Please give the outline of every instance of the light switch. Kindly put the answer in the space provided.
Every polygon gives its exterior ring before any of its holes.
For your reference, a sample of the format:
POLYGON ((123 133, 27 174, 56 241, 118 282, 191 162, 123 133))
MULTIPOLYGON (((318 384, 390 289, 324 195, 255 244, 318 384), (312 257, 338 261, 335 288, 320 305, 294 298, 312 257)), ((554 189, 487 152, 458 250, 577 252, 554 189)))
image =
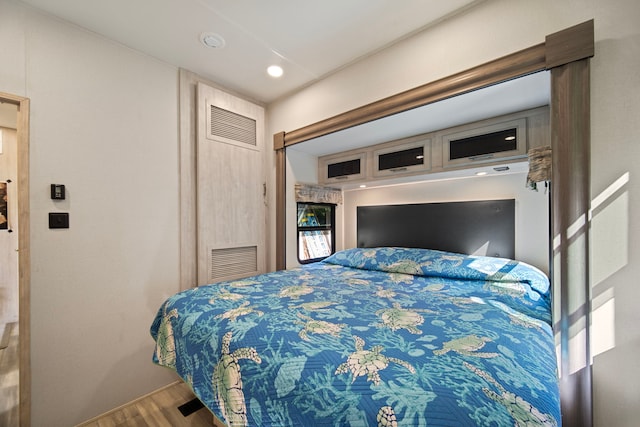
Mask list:
POLYGON ((51 199, 56 200, 64 200, 65 198, 65 186, 61 184, 51 184, 51 199))
POLYGON ((55 212, 57 213, 49 213, 49 229, 64 229, 69 228, 69 213, 55 212))

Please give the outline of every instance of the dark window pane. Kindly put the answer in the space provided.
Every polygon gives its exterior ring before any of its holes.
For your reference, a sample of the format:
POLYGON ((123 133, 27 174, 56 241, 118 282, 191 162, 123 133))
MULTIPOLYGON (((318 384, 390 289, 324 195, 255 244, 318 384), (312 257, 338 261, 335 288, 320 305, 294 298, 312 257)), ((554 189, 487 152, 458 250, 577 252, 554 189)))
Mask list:
POLYGON ((383 154, 378 156, 378 170, 385 170, 416 165, 420 165, 424 164, 424 153, 423 146, 411 149, 405 150, 383 154))
POLYGON ((450 141, 450 160, 476 156, 507 151, 517 150, 516 128, 480 135, 462 139, 450 141))
POLYGON ((343 176, 359 174, 361 170, 360 159, 351 160, 337 163, 329 164, 328 167, 328 178, 333 178, 343 176))

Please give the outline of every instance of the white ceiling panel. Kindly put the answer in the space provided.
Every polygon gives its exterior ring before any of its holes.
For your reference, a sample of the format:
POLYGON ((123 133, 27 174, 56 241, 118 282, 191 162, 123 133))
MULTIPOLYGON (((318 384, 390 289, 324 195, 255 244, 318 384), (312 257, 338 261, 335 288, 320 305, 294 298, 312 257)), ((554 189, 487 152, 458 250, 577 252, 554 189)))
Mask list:
POLYGON ((472 6, 479 0, 257 0, 23 0, 23 2, 171 64, 190 70, 222 85, 259 101, 267 103, 311 83, 324 76, 465 8, 472 6), (226 43, 223 49, 210 49, 201 44, 199 39, 202 32, 213 32, 223 37, 226 43), (285 74, 279 79, 272 79, 265 74, 267 66, 275 63, 283 66, 285 74))

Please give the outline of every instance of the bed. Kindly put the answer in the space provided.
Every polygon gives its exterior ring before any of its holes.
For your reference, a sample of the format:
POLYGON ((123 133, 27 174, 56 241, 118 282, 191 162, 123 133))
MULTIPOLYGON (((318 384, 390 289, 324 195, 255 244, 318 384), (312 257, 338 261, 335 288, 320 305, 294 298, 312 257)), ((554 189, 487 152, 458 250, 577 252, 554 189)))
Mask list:
POLYGON ((156 345, 152 361, 175 371, 193 390, 196 396, 218 419, 231 426, 557 426, 561 424, 556 359, 551 325, 549 280, 538 268, 507 258, 480 256, 432 249, 386 246, 369 248, 352 248, 335 254, 321 262, 234 281, 224 282, 187 290, 174 295, 160 307, 150 329, 156 345))

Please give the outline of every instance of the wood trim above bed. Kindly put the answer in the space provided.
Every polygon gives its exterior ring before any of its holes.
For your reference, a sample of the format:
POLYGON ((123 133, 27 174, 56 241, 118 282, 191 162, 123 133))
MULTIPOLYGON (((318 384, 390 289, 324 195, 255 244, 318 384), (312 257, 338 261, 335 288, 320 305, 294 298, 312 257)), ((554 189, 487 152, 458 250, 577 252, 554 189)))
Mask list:
POLYGON ((276 150, 388 116, 491 85, 593 56, 594 52, 594 21, 590 20, 547 36, 544 42, 458 73, 417 87, 297 129, 287 132, 280 132, 274 135, 274 150, 276 150))
POLYGON ((594 21, 590 20, 547 36, 545 42, 546 69, 550 69, 594 56, 595 47, 594 36, 594 21))
POLYGON ((385 117, 414 108, 422 106, 471 91, 480 88, 545 69, 545 44, 540 44, 532 47, 450 76, 383 99, 307 126, 288 132, 284 133, 284 145, 289 146, 318 137, 385 117))

